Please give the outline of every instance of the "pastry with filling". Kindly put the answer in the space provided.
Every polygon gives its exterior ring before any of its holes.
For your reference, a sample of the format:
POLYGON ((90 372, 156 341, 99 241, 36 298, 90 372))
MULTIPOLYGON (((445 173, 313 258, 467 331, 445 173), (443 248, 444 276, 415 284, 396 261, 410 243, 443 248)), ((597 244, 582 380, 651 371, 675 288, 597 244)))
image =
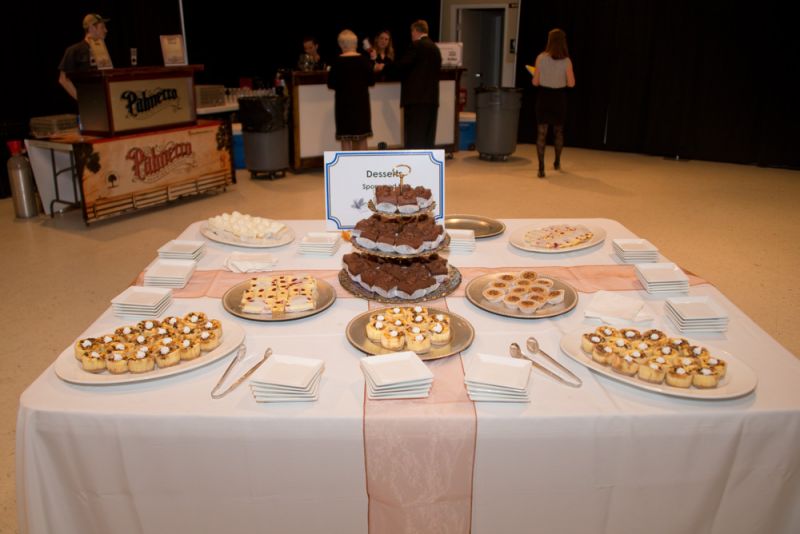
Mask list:
POLYGON ((510 285, 509 286, 513 284, 513 283, 517 278, 517 276, 511 273, 501 273, 497 275, 496 275, 495 279, 501 281, 505 282, 510 285))
POLYGON ((386 317, 387 322, 392 323, 396 320, 404 321, 407 316, 407 312, 406 308, 400 307, 387 308, 383 313, 386 317))
POLYGON ((583 334, 581 343, 581 347, 584 352, 589 353, 593 351, 595 345, 599 343, 603 343, 606 341, 603 336, 595 332, 591 333, 587 333, 583 334))
POLYGON ((702 389, 709 389, 717 387, 721 378, 717 369, 702 364, 698 369, 696 373, 692 375, 692 384, 696 387, 702 389))
POLYGON ((164 318, 161 322, 161 324, 165 325, 172 328, 178 328, 183 321, 183 319, 179 317, 175 316, 169 316, 164 318))
POLYGON ((638 370, 638 377, 641 379, 651 383, 659 384, 663 382, 669 365, 665 358, 662 356, 653 356, 647 360, 645 364, 640 364, 638 370))
POLYGON ((491 287, 487 287, 482 291, 482 295, 488 302, 493 303, 497 303, 502 301, 505 295, 504 291, 500 289, 491 287))
POLYGON ((77 360, 81 361, 84 353, 88 351, 102 349, 103 341, 99 338, 84 338, 76 341, 74 345, 74 354, 77 360))
POLYGON ((406 331, 405 340, 406 348, 418 354, 421 354, 429 352, 431 348, 431 342, 430 335, 426 332, 420 330, 416 327, 414 327, 410 331, 406 331), (419 330, 419 333, 414 331, 414 330, 419 330))
POLYGON ((671 386, 682 388, 689 388, 693 381, 692 372, 685 367, 679 365, 668 369, 666 373, 666 383, 671 386))
POLYGON ((548 289, 554 286, 554 282, 552 279, 546 278, 538 278, 533 281, 533 285, 538 285, 544 287, 548 289))
POLYGON ((727 370, 727 365, 725 361, 712 355, 705 360, 701 360, 702 364, 709 367, 719 374, 720 379, 724 378, 726 374, 727 370))
POLYGON ((152 371, 155 367, 155 356, 150 352, 150 348, 146 346, 140 346, 135 348, 135 351, 133 355, 128 361, 128 370, 132 373, 142 373, 152 371))
POLYGON ((689 351, 690 356, 700 359, 706 359, 710 357, 709 351, 704 347, 696 345, 692 345, 694 346, 690 346, 689 351))
POLYGON ((180 359, 183 361, 189 361, 195 359, 201 355, 201 344, 199 340, 199 336, 195 334, 182 336, 178 340, 180 359))
POLYGON ((401 350, 405 342, 405 338, 401 331, 394 327, 388 327, 390 328, 385 328, 381 336, 380 342, 382 347, 389 350, 396 351, 401 350))
POLYGON ((521 280, 522 279, 528 280, 532 282, 537 279, 538 275, 537 272, 530 270, 524 270, 519 272, 518 276, 521 280))
POLYGON ((449 323, 436 321, 431 324, 429 332, 430 332, 432 345, 443 345, 449 343, 451 339, 452 333, 449 323))
POLYGON ((510 287, 510 283, 505 281, 499 280, 494 280, 488 284, 488 287, 498 289, 504 292, 505 293, 508 289, 510 287))
POLYGON ((612 339, 619 338, 620 334, 619 330, 611 326, 607 325, 603 325, 596 328, 595 332, 599 334, 608 339, 612 339))
POLYGON ((95 373, 99 373, 106 369, 106 365, 105 350, 96 345, 95 347, 83 352, 80 358, 82 369, 88 372, 95 373))
POLYGON ((124 374, 128 372, 128 359, 131 348, 130 344, 118 342, 112 344, 106 354, 106 369, 113 374, 124 374))
POLYGON ((222 326, 220 321, 216 319, 210 319, 202 325, 202 330, 206 330, 215 333, 218 337, 222 337, 222 326))
POLYGON ((565 291, 560 289, 561 290, 551 290, 548 295, 547 300, 547 304, 555 304, 564 303, 565 291))
POLYGON ((128 325, 115 329, 115 335, 123 339, 128 342, 132 340, 141 333, 137 326, 132 326, 128 325))
POLYGON ((523 299, 518 295, 508 294, 503 297, 503 302, 506 308, 513 310, 519 310, 519 302, 523 299))
POLYGON ((532 314, 536 312, 542 305, 542 301, 532 299, 525 297, 518 304, 518 309, 523 313, 528 314, 532 314))
POLYGON ((655 329, 651 329, 646 331, 642 334, 642 338, 650 343, 655 346, 660 346, 664 344, 667 340, 666 336, 662 331, 655 329))
MULTIPOLYGON (((385 321, 376 319, 368 321, 366 328, 367 338, 376 343, 380 343, 382 334, 386 326, 385 321)), ((379 317, 384 318, 380 314, 379 317)))
POLYGON ((528 294, 537 296, 542 297, 546 300, 549 296, 550 290, 546 287, 535 284, 528 289, 528 294))
POLYGON ((595 344, 591 354, 594 361, 603 365, 609 365, 610 361, 614 354, 614 350, 611 344, 604 342, 595 344))
POLYGON ((526 290, 534 285, 532 281, 528 279, 522 278, 516 278, 512 283, 512 287, 518 287, 525 288, 526 290))
POLYGON ((176 365, 181 362, 180 355, 180 347, 170 338, 163 338, 160 342, 156 343, 150 347, 150 353, 155 355, 156 364, 157 364, 159 368, 166 368, 176 365))
POLYGON ((642 335, 637 329, 631 328, 623 328, 620 332, 622 338, 633 345, 638 341, 642 340, 642 335))
POLYGON ((632 346, 623 339, 621 338, 616 338, 611 341, 610 340, 609 344, 612 348, 615 354, 624 354, 631 350, 632 346))
POLYGON ((619 354, 615 354, 611 359, 611 366, 614 371, 627 376, 632 376, 636 375, 640 364, 631 355, 627 354, 623 355, 619 354))
POLYGON ((216 349, 220 345, 221 341, 221 337, 209 331, 201 331, 198 336, 199 343, 202 351, 210 351, 216 349))
POLYGON ((201 312, 190 312, 183 318, 184 322, 190 323, 196 325, 201 325, 209 320, 205 313, 201 312))

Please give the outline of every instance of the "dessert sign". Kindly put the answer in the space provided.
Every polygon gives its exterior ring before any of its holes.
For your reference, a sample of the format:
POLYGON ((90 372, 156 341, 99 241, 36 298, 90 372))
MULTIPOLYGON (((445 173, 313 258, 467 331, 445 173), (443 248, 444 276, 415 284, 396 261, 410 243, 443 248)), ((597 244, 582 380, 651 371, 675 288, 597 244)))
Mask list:
POLYGON ((441 221, 444 216, 445 181, 444 150, 399 150, 393 151, 347 152, 324 152, 325 169, 326 223, 328 229, 352 229, 358 221, 369 217, 372 213, 368 205, 375 196, 375 188, 380 185, 400 185, 401 181, 414 187, 421 186, 430 189, 436 205, 432 214, 436 220, 441 221))

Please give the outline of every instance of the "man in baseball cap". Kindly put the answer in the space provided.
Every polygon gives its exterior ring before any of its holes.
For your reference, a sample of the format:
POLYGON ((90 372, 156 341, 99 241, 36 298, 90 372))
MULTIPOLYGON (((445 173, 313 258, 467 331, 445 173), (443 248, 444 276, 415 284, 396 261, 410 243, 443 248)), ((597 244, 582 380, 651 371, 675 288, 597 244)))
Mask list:
POLYGON ((75 99, 77 99, 77 92, 74 85, 69 77, 69 73, 87 71, 97 67, 92 60, 92 55, 89 40, 104 41, 107 34, 106 22, 110 20, 96 13, 86 14, 83 19, 84 39, 66 49, 60 64, 59 84, 75 99))

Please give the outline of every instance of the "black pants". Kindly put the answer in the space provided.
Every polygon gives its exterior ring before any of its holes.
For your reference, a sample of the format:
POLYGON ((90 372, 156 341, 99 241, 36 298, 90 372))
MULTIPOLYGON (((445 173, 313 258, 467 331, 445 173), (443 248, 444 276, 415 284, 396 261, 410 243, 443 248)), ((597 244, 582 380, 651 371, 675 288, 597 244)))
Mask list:
POLYGON ((404 106, 403 110, 404 126, 404 145, 406 149, 434 149, 437 120, 438 106, 433 104, 415 104, 404 106))

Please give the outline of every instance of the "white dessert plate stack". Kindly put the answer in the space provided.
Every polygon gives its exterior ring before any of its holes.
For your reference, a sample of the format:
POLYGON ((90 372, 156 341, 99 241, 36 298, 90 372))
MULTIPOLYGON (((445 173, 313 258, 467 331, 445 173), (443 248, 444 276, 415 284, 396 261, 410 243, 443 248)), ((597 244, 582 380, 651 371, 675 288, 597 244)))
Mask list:
POLYGON ((612 242, 614 253, 621 259, 623 263, 650 263, 657 262, 659 258, 659 251, 654 245, 645 239, 614 239, 612 242))
POLYGON ((175 240, 171 240, 158 249, 159 257, 167 259, 188 260, 196 260, 203 256, 206 249, 206 245, 205 241, 175 240))
POLYGON ((185 287, 195 270, 197 263, 192 260, 182 260, 158 258, 145 270, 144 277, 144 286, 151 286, 179 288, 185 287))
POLYGON ((447 229, 447 232, 450 238, 449 248, 451 252, 466 254, 472 253, 475 249, 476 243, 474 230, 468 229, 447 229))
POLYGON ((366 381, 368 397, 373 400, 386 399, 428 398, 433 380, 433 374, 413 351, 405 351, 375 356, 363 357, 360 362, 366 381))
POLYGON ((689 281, 687 276, 678 266, 673 263, 643 263, 634 266, 636 276, 645 288, 648 293, 658 294, 659 293, 687 293, 689 288, 689 281))
POLYGON ((170 288, 156 287, 131 286, 111 300, 113 312, 118 316, 147 317, 159 317, 170 305, 172 301, 172 292, 170 288))
POLYGON ((319 390, 324 364, 322 360, 318 359, 276 354, 268 359, 256 372, 250 380, 250 387, 256 402, 305 402, 318 400, 319 390))
POLYGON ((665 306, 665 313, 681 332, 690 333, 714 333, 727 331, 729 320, 728 315, 722 307, 712 299, 706 296, 688 296, 684 297, 667 298, 665 306))
POLYGON ((337 232, 310 232, 304 236, 300 242, 300 253, 304 255, 317 256, 330 256, 335 254, 342 242, 341 234, 337 232))
POLYGON ((479 353, 474 358, 465 374, 465 382, 470 399, 474 401, 513 402, 529 402, 528 385, 532 366, 529 361, 479 353))

